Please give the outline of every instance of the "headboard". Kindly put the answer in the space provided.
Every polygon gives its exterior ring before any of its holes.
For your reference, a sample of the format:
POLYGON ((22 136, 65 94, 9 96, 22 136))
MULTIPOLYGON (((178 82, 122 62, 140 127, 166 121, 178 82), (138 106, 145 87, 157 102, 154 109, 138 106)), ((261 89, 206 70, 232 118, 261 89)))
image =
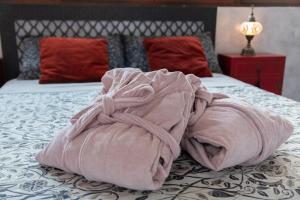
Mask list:
POLYGON ((209 31, 214 42, 216 22, 216 7, 184 6, 135 6, 113 5, 17 5, 1 5, 0 6, 0 28, 3 54, 4 76, 6 81, 18 77, 19 71, 19 59, 22 55, 23 51, 20 47, 23 37, 39 36, 88 37, 94 37, 116 33, 150 36, 179 35, 192 35, 200 32, 209 31))

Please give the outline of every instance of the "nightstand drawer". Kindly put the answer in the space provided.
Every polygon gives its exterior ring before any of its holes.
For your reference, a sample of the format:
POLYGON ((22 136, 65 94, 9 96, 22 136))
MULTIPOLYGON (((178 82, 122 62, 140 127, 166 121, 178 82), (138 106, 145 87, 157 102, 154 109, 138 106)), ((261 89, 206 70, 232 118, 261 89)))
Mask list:
POLYGON ((274 61, 272 62, 260 63, 259 66, 261 75, 280 75, 284 74, 284 63, 283 63, 280 61, 274 61))
POLYGON ((277 74, 279 75, 284 73, 284 65, 280 62, 273 61, 269 61, 267 62, 236 62, 232 67, 232 74, 239 75, 255 75, 259 73, 268 75, 271 74, 277 74))
POLYGON ((269 76, 260 79, 260 88, 261 88, 268 91, 273 92, 273 93, 281 95, 281 94, 282 89, 283 81, 281 76, 269 76))
POLYGON ((237 62, 232 65, 232 75, 241 76, 251 76, 251 75, 255 76, 257 73, 257 69, 259 65, 259 63, 255 62, 245 62, 241 61, 243 62, 237 62))

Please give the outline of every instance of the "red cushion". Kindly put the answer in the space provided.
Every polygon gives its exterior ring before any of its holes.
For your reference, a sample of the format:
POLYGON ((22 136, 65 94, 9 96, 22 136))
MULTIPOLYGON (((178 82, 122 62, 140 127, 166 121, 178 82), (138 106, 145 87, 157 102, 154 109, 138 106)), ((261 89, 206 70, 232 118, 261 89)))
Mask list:
POLYGON ((181 36, 179 37, 171 37, 149 38, 144 38, 144 45, 147 52, 148 62, 151 70, 157 70, 162 68, 166 68, 170 71, 181 71, 186 74, 194 74, 200 77, 209 77, 213 75, 208 67, 208 63, 201 43, 197 37, 187 36, 181 36))
POLYGON ((48 38, 44 38, 40 40, 40 68, 41 74, 39 82, 42 83, 55 83, 78 82, 90 82, 101 81, 101 78, 104 74, 109 68, 108 63, 108 52, 107 41, 104 39, 97 39, 75 38, 54 38, 50 37, 48 38))

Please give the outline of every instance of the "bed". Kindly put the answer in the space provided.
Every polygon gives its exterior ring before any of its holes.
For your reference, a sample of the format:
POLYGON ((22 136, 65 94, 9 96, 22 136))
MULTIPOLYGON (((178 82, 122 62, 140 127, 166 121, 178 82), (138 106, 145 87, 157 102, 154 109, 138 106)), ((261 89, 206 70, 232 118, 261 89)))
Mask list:
MULTIPOLYGON (((35 154, 45 147, 56 132, 66 126, 70 117, 89 103, 101 91, 102 83, 59 84, 39 85, 37 80, 29 80, 23 81, 14 79, 18 74, 17 61, 19 55, 17 49, 18 39, 15 35, 16 20, 23 20, 32 20, 32 11, 39 9, 41 14, 34 15, 36 20, 78 20, 84 16, 89 20, 99 17, 105 20, 114 17, 129 20, 137 18, 141 20, 162 20, 157 18, 158 14, 165 20, 182 20, 203 21, 207 30, 214 31, 216 10, 212 8, 191 8, 187 7, 149 8, 138 9, 133 7, 122 7, 123 14, 116 14, 117 7, 112 7, 110 12, 105 12, 106 8, 98 8, 102 13, 91 7, 75 8, 71 6, 63 8, 54 6, 50 8, 46 6, 1 6, 2 15, 1 22, 1 31, 4 49, 5 77, 10 79, 0 90, 0 199, 121 199, 156 199, 179 199, 183 200, 194 199, 300 199, 300 147, 300 113, 300 103, 259 89, 221 74, 216 74, 211 78, 200 78, 204 85, 212 92, 219 92, 244 99, 253 104, 270 109, 289 119, 295 127, 294 133, 286 143, 282 145, 278 151, 259 165, 248 167, 237 166, 218 172, 213 172, 198 164, 184 152, 174 163, 170 175, 162 188, 156 191, 139 191, 122 188, 108 183, 90 182, 80 176, 66 173, 55 168, 40 166, 35 159, 35 154), (191 11, 179 16, 175 13, 184 9, 191 11), (80 15, 73 15, 76 8, 80 15), (52 9, 56 10, 55 15, 51 14, 52 9), (62 11, 69 8, 70 13, 62 11), (7 29, 3 30, 4 24, 7 29)), ((39 22, 29 21, 33 27, 39 22)))

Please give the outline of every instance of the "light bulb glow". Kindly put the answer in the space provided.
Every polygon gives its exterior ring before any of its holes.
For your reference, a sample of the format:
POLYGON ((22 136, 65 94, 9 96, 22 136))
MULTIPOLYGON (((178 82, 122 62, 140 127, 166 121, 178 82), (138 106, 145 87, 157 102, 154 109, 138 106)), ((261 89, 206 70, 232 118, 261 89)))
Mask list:
POLYGON ((246 35, 253 36, 257 35, 261 33, 263 29, 263 27, 261 23, 254 21, 256 22, 252 22, 246 21, 248 22, 243 22, 240 27, 240 30, 243 35, 246 35))

